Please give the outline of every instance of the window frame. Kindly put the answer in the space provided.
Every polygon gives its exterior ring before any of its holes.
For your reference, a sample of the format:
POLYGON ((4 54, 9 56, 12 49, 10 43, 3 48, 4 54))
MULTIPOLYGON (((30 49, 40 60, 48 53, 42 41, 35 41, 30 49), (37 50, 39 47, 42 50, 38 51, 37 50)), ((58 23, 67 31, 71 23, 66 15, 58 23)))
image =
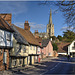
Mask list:
POLYGON ((6 39, 7 41, 11 41, 11 33, 6 33, 6 39))

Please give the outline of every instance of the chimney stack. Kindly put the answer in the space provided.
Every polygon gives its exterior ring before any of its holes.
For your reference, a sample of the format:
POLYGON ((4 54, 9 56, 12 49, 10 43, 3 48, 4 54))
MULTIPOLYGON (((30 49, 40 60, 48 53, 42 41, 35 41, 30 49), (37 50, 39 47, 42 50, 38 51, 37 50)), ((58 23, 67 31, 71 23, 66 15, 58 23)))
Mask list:
POLYGON ((24 29, 27 30, 31 31, 30 30, 30 27, 28 21, 25 21, 24 25, 24 29))
POLYGON ((39 34, 38 30, 35 30, 34 36, 36 37, 34 38, 39 38, 39 34))

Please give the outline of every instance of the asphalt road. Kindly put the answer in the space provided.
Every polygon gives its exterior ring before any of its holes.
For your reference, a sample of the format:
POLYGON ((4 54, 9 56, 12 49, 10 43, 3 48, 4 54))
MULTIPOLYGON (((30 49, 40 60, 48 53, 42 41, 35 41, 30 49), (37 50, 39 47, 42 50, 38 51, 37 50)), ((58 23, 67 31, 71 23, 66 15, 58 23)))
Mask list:
POLYGON ((64 75, 69 74, 73 75, 74 74, 75 75, 75 62, 74 62, 69 61, 68 63, 67 58, 63 57, 64 58, 56 58, 52 59, 50 58, 44 59, 41 63, 33 65, 29 68, 27 69, 23 69, 19 71, 21 72, 15 72, 14 75, 46 75, 59 74, 63 74, 64 75))
POLYGON ((74 74, 75 75, 75 62, 69 62, 71 61, 68 62, 66 58, 62 58, 58 59, 54 59, 55 64, 57 62, 58 62, 53 68, 49 68, 48 70, 41 74, 41 75, 54 74, 74 74))

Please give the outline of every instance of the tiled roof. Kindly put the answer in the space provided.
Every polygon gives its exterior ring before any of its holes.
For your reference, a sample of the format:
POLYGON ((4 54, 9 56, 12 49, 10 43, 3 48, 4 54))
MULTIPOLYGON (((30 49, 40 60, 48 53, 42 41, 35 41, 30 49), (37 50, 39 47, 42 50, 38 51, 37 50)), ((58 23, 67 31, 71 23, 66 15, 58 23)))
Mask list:
POLYGON ((40 46, 39 43, 34 36, 29 30, 25 30, 16 26, 15 26, 18 31, 26 40, 29 44, 40 46))
POLYGON ((40 44, 42 42, 42 38, 36 38, 40 44))
POLYGON ((11 22, 12 14, 10 13, 0 13, 1 18, 2 18, 10 24, 11 24, 11 22))
POLYGON ((42 47, 46 47, 48 44, 50 40, 51 39, 43 39, 42 42, 42 47))
POLYGON ((16 29, 14 25, 11 26, 11 27, 14 31, 13 35, 15 39, 16 39, 18 43, 22 44, 29 45, 27 41, 25 40, 27 39, 23 39, 25 38, 21 35, 20 34, 17 29, 16 29))
POLYGON ((2 18, 0 16, 0 29, 2 29, 8 31, 13 32, 13 30, 7 22, 8 21, 6 21, 2 18))
POLYGON ((68 45, 70 45, 70 43, 62 42, 61 43, 57 43, 58 49, 58 51, 56 52, 61 53, 65 53, 66 52, 67 54, 68 49, 68 45))

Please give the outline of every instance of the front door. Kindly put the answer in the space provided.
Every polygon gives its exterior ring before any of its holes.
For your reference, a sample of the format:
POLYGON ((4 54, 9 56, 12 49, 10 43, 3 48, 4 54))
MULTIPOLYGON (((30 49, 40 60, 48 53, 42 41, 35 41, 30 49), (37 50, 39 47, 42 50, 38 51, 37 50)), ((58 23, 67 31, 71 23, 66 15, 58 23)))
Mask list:
POLYGON ((30 66, 32 63, 32 56, 30 56, 30 66))

